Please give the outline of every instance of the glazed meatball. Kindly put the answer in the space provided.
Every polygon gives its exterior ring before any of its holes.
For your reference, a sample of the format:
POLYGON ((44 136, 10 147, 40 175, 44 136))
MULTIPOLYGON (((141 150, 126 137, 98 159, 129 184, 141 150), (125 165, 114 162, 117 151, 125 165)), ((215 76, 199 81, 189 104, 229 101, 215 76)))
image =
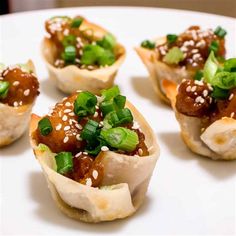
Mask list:
POLYGON ((3 81, 7 81, 10 84, 8 92, 6 98, 0 100, 2 102, 9 105, 10 106, 18 107, 19 106, 33 103, 33 102, 38 94, 39 96, 39 84, 37 79, 33 73, 23 71, 20 67, 16 67, 12 69, 9 68, 5 69, 2 73, 3 81))
POLYGON ((209 96, 211 92, 212 88, 207 84, 201 81, 188 80, 184 80, 179 86, 178 90, 178 94, 176 98, 176 107, 177 111, 188 116, 201 117, 208 114, 212 102, 212 98, 209 96))

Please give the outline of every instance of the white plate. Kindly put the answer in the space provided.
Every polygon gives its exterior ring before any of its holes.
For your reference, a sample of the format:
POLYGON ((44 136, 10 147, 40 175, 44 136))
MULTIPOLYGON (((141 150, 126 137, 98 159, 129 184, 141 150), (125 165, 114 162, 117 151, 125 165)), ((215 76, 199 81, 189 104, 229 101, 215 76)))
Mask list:
POLYGON ((235 56, 236 38, 236 24, 235 19, 213 15, 191 12, 162 9, 142 8, 127 8, 96 7, 90 8, 57 9, 53 10, 30 12, 4 16, 0 18, 1 25, 0 60, 6 63, 14 63, 23 62, 30 58, 35 62, 40 83, 41 93, 34 108, 34 112, 41 115, 48 112, 48 107, 53 105, 64 96, 47 80, 47 73, 41 58, 39 49, 41 41, 44 35, 44 21, 51 16, 60 15, 82 15, 112 31, 126 47, 128 52, 127 58, 116 79, 116 83, 120 86, 122 91, 136 106, 144 115, 156 133, 161 149, 161 154, 151 181, 145 202, 138 212, 132 217, 122 220, 94 225, 77 222, 63 215, 55 206, 48 191, 46 182, 30 148, 27 134, 12 145, 0 150, 1 176, 1 228, 2 234, 22 234, 26 235, 45 234, 81 235, 96 234, 155 234, 235 234, 236 219, 235 212, 235 190, 236 162, 217 162, 192 154, 184 145, 179 135, 179 128, 173 113, 170 108, 162 104, 155 95, 147 77, 148 73, 132 48, 144 39, 164 35, 168 33, 177 33, 181 32, 191 25, 199 25, 206 28, 220 25, 228 30, 226 47, 228 57, 235 56))

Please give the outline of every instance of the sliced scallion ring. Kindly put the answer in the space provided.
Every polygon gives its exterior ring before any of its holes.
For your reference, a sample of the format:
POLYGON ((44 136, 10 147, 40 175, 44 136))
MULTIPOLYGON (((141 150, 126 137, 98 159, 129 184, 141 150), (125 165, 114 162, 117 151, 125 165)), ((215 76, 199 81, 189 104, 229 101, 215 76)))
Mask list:
POLYGON ((6 95, 7 96, 10 84, 9 82, 5 81, 0 81, 0 98, 4 99, 5 97, 6 99, 6 95))
POLYGON ((50 132, 51 133, 53 129, 50 121, 47 117, 45 117, 41 119, 38 123, 38 128, 40 132, 43 136, 47 136, 50 132))
POLYGON ((72 171, 73 167, 73 160, 72 153, 68 152, 62 152, 58 153, 55 157, 55 158, 57 166, 57 172, 61 174, 65 174, 71 171, 72 171))

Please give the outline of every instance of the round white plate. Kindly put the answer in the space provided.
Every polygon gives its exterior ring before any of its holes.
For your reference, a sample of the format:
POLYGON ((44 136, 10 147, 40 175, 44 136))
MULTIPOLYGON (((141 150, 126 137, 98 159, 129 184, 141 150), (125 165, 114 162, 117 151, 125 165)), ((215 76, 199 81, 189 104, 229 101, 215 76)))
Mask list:
POLYGON ((136 214, 129 218, 108 223, 94 224, 87 224, 75 221, 62 214, 56 207, 50 196, 45 179, 29 145, 28 135, 26 134, 14 144, 0 150, 1 180, 1 228, 2 234, 22 234, 26 235, 47 234, 77 235, 100 234, 229 234, 234 234, 236 225, 235 197, 236 162, 217 162, 195 155, 189 151, 183 143, 179 135, 179 127, 170 108, 162 104, 156 96, 148 79, 148 73, 133 49, 137 45, 143 40, 153 38, 171 33, 180 33, 191 25, 199 25, 205 28, 214 28, 219 25, 228 30, 226 46, 228 57, 236 56, 236 21, 232 18, 193 12, 162 9, 117 7, 96 7, 92 8, 70 8, 31 12, 1 16, 0 60, 6 64, 24 62, 30 57, 35 63, 40 84, 41 93, 34 108, 35 113, 42 115, 48 112, 48 107, 53 105, 64 96, 47 79, 47 72, 40 56, 40 43, 45 34, 44 27, 44 21, 51 16, 60 15, 82 15, 113 32, 126 47, 128 54, 124 64, 117 75, 116 82, 124 93, 144 115, 156 133, 161 149, 161 155, 154 171, 145 202, 136 214))

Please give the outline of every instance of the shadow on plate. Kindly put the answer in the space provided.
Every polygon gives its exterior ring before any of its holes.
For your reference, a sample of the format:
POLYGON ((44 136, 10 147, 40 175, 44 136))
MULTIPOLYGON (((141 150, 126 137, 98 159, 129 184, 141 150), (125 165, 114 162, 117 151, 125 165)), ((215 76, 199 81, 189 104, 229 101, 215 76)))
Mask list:
POLYGON ((56 86, 55 82, 48 78, 43 80, 42 80, 40 84, 40 88, 41 94, 43 94, 47 96, 48 97, 49 97, 57 102, 58 101, 59 101, 64 97, 68 96, 68 94, 66 94, 59 90, 56 86))
POLYGON ((88 233, 107 233, 109 234, 119 230, 135 217, 138 217, 146 213, 151 207, 151 199, 147 197, 144 203, 136 213, 132 216, 125 219, 118 220, 110 222, 104 222, 97 224, 89 224, 74 220, 70 218, 65 215, 57 208, 52 199, 45 179, 42 173, 38 172, 32 172, 29 176, 29 184, 30 194, 32 198, 38 205, 34 211, 35 215, 48 223, 54 224, 60 227, 67 228, 72 230, 85 231, 88 233))
POLYGON ((131 77, 131 82, 134 89, 138 94, 140 96, 149 100, 156 105, 162 108, 168 109, 169 108, 170 110, 170 107, 159 99, 158 95, 155 93, 154 89, 151 84, 148 78, 149 77, 145 77, 135 76, 133 77, 131 77))
POLYGON ((22 153, 24 153, 29 147, 30 149, 30 142, 29 140, 28 129, 21 137, 14 142, 10 144, 7 146, 0 148, 0 158, 6 158, 19 156, 23 157, 22 153))
POLYGON ((225 179, 230 178, 236 175, 236 161, 215 161, 205 157, 192 153, 184 143, 181 138, 180 134, 177 132, 169 132, 165 133, 161 133, 157 134, 158 138, 163 141, 168 149, 170 150, 174 157, 178 158, 182 161, 194 161, 198 162, 199 166, 200 166, 207 171, 214 177, 217 179, 225 179))

